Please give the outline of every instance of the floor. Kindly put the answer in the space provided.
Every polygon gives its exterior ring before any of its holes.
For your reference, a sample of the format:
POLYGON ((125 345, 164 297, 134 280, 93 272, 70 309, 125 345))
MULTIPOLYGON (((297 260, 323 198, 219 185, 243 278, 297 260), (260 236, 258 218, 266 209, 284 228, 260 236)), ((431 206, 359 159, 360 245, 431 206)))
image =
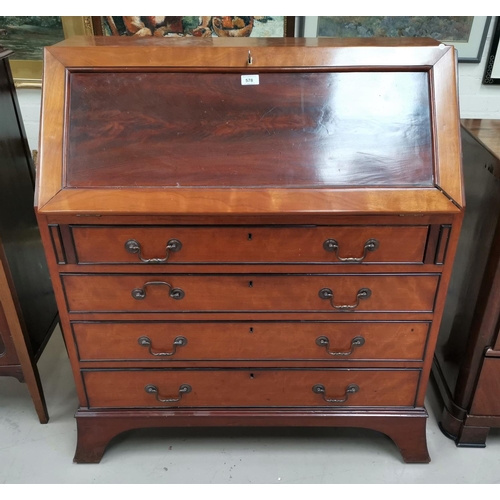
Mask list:
POLYGON ((11 378, 0 378, 0 483, 265 483, 500 483, 500 430, 491 430, 486 449, 459 449, 439 431, 436 418, 440 413, 440 405, 433 387, 428 388, 427 406, 430 416, 427 429, 428 444, 432 462, 427 465, 404 465, 395 446, 389 438, 374 431, 355 429, 211 429, 181 430, 153 429, 132 431, 118 437, 112 442, 99 465, 72 464, 76 440, 76 427, 73 417, 77 404, 74 383, 60 332, 57 328, 39 364, 51 421, 46 425, 39 425, 26 386, 11 378))

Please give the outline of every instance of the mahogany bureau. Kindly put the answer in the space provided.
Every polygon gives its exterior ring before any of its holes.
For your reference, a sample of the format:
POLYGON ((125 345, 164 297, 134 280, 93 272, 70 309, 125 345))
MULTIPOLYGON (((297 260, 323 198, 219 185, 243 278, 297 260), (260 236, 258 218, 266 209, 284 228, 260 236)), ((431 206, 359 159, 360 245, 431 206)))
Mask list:
POLYGON ((77 462, 99 462, 109 441, 120 432, 141 427, 180 426, 344 426, 376 429, 394 440, 406 462, 428 462, 424 399, 463 213, 463 199, 454 49, 429 39, 406 40, 264 39, 123 39, 95 37, 69 40, 45 50, 40 159, 36 206, 79 397, 77 462))

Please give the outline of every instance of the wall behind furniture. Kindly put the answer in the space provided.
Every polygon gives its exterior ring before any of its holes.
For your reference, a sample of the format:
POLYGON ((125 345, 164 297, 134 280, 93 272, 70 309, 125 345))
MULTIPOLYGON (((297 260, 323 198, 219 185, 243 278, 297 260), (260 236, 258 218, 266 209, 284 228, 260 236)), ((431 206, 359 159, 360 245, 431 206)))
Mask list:
POLYGON ((17 93, 25 128, 26 133, 29 144, 31 150, 38 149, 38 141, 40 117, 41 95, 41 90, 33 89, 17 89, 17 93))
MULTIPOLYGON (((500 119, 500 85, 482 85, 481 81, 483 76, 496 17, 493 17, 490 26, 481 62, 477 64, 459 64, 459 87, 461 118, 483 118, 500 119)), ((29 143, 31 149, 38 149, 38 135, 40 112, 41 92, 37 90, 18 89, 18 95, 29 143)))
POLYGON ((482 85, 482 80, 487 60, 496 18, 492 17, 481 61, 479 64, 469 63, 465 64, 463 63, 459 64, 459 84, 460 110, 462 118, 483 118, 500 119, 500 85, 482 85))

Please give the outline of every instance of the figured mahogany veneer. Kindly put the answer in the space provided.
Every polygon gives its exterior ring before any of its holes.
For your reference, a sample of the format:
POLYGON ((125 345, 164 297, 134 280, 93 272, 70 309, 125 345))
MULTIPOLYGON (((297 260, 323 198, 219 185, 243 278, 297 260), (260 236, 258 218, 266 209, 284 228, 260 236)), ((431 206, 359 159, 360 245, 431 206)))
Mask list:
POLYGON ((66 160, 67 187, 131 186, 218 187, 278 186, 289 187, 362 185, 433 186, 433 179, 428 72, 272 73, 260 74, 260 85, 242 86, 240 73, 189 73, 100 72, 70 74, 68 146, 66 160), (379 137, 389 133, 395 147, 387 150, 379 137), (350 133, 354 126, 357 134, 350 133), (139 93, 145 97, 135 99, 139 93))
POLYGON ((319 425, 359 426, 383 431, 395 441, 406 462, 429 462, 425 436, 425 393, 463 214, 463 204, 454 49, 430 40, 352 39, 119 39, 99 37, 68 41, 46 49, 37 210, 79 398, 77 462, 99 462, 110 439, 129 429, 152 426, 319 425), (259 77, 259 85, 243 85, 251 74, 259 77))

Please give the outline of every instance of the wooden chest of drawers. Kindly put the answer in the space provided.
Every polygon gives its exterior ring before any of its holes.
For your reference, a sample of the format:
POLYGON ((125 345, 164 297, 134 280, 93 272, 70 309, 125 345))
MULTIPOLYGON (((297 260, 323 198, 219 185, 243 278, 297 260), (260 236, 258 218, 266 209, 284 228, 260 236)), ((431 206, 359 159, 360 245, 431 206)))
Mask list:
POLYGON ((444 404, 440 425, 441 430, 460 447, 485 447, 490 427, 500 428, 500 302, 499 298, 500 282, 499 264, 500 260, 500 120, 467 119, 462 121, 462 143, 465 196, 467 201, 467 208, 462 227, 448 296, 446 302, 433 364, 433 373, 444 404))
POLYGON ((454 50, 430 40, 228 40, 130 40, 99 38, 67 41, 46 50, 37 210, 79 396, 77 462, 99 462, 111 437, 131 428, 167 426, 351 426, 377 429, 393 438, 407 462, 429 462, 426 444, 424 397, 462 218, 463 206, 454 50))

